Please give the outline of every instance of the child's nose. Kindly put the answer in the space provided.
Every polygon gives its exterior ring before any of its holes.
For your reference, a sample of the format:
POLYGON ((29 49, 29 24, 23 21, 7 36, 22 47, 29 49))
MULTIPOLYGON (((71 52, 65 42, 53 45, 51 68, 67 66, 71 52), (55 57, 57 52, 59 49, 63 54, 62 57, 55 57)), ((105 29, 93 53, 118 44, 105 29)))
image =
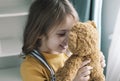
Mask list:
POLYGON ((68 44, 68 36, 67 34, 63 42, 65 46, 66 45, 68 44))

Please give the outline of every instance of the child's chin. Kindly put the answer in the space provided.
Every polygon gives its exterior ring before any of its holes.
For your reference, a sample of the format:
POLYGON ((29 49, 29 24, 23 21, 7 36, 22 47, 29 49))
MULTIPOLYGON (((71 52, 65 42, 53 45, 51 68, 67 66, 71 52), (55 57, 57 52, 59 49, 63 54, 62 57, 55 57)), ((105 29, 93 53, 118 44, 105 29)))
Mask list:
POLYGON ((66 53, 66 49, 64 49, 59 52, 61 53, 66 53))

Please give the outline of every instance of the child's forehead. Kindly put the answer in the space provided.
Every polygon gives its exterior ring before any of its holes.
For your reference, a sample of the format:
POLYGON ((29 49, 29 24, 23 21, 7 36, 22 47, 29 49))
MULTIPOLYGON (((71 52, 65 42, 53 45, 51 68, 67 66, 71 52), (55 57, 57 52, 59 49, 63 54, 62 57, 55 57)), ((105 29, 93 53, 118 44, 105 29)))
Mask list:
POLYGON ((73 26, 68 27, 70 26, 58 26, 60 27, 56 27, 52 29, 51 29, 49 33, 52 33, 55 32, 53 33, 57 32, 55 33, 59 32, 63 32, 70 31, 72 27, 73 26))
POLYGON ((69 23, 71 24, 66 24, 60 25, 57 27, 56 27, 51 31, 57 31, 55 32, 64 31, 70 31, 74 25, 74 23, 69 23))
POLYGON ((60 25, 56 25, 59 27, 55 27, 61 30, 62 29, 69 29, 74 26, 74 25, 76 22, 74 18, 72 17, 74 16, 70 16, 70 15, 66 17, 65 21, 63 21, 60 25))
POLYGON ((74 25, 76 22, 74 18, 72 17, 74 16, 68 15, 63 21, 62 20, 60 24, 56 24, 51 28, 50 32, 61 31, 66 31, 71 30, 71 29, 74 25))

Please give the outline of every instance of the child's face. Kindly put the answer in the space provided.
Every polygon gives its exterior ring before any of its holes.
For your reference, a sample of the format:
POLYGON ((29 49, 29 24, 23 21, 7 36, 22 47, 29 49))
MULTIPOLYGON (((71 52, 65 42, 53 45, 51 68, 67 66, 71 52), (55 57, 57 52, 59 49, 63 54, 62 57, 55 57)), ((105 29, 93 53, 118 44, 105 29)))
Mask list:
POLYGON ((42 44, 40 48, 40 51, 42 51, 54 54, 58 54, 66 52, 66 50, 68 47, 68 37, 70 29, 72 28, 75 22, 72 16, 67 16, 66 21, 64 24, 59 27, 56 28, 52 30, 48 33, 48 37, 47 39, 44 35, 42 38, 42 42, 41 40, 42 44))

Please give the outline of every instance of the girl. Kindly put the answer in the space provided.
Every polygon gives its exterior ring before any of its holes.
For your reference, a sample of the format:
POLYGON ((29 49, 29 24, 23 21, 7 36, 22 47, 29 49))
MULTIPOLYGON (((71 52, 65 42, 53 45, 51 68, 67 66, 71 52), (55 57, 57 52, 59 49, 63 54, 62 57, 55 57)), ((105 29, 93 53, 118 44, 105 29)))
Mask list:
MULTIPOLYGON (((29 12, 28 20, 24 31, 24 35, 23 48, 22 47, 23 52, 25 55, 25 59, 21 65, 21 74, 23 81, 52 81, 51 78, 51 70, 53 73, 55 72, 64 65, 64 63, 68 58, 71 55, 69 51, 67 50, 68 46, 68 38, 69 32, 70 30, 77 21, 79 21, 78 15, 76 11, 72 5, 68 0, 36 0, 31 6, 29 12), (41 57, 44 62, 41 62, 41 57), (46 67, 44 64, 45 61, 46 67), (50 67, 50 71, 49 69, 50 67)), ((90 70, 93 68, 90 66, 86 66, 90 61, 91 60, 87 60, 85 61, 84 61, 77 74, 73 81, 88 81, 89 79, 90 70)), ((52 76, 52 80, 53 78, 55 76, 52 76)))

